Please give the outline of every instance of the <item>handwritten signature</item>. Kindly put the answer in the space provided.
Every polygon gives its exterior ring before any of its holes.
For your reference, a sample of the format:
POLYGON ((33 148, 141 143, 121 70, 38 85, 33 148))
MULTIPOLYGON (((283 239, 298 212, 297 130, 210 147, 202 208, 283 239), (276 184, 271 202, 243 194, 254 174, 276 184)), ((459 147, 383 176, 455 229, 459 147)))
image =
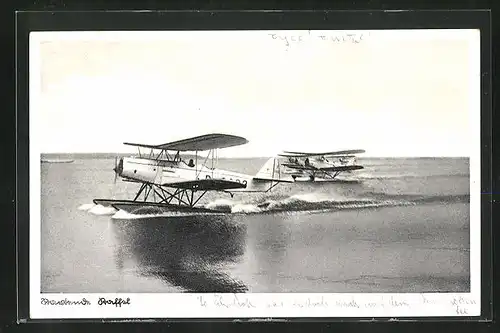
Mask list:
POLYGON ((80 300, 70 300, 66 298, 62 299, 56 300, 45 298, 41 298, 41 305, 50 305, 61 306, 65 306, 70 305, 68 306, 75 305, 91 305, 91 302, 85 298, 83 298, 80 300))
POLYGON ((113 305, 116 307, 120 307, 123 305, 130 305, 130 298, 128 298, 125 300, 121 298, 115 298, 114 300, 110 299, 109 300, 105 298, 101 297, 100 297, 98 301, 98 305, 102 306, 107 305, 113 305))

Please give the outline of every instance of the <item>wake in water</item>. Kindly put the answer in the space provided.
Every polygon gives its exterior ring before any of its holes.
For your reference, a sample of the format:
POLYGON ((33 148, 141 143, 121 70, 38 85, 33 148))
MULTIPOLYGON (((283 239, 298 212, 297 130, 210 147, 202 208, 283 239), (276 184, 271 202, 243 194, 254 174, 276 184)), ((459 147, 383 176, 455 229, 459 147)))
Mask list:
POLYGON ((101 205, 91 204, 84 204, 79 207, 78 206, 78 210, 86 211, 94 215, 112 215, 114 214, 118 211, 112 207, 106 207, 101 205))
POLYGON ((211 216, 224 215, 227 213, 217 212, 192 212, 188 213, 184 212, 177 212, 173 211, 165 212, 155 212, 151 210, 139 210, 134 213, 130 213, 122 210, 120 210, 115 213, 112 216, 113 219, 140 219, 144 218, 167 217, 183 217, 202 216, 206 215, 207 216, 211 216))
POLYGON ((413 179, 417 178, 422 179, 428 179, 448 177, 468 178, 471 175, 468 173, 458 173, 450 175, 442 174, 435 174, 423 175, 416 172, 396 174, 392 173, 371 173, 361 172, 356 175, 356 179, 361 180, 383 180, 400 179, 404 180, 405 179, 413 179))
POLYGON ((439 203, 443 204, 469 202, 469 195, 437 195, 433 196, 402 194, 391 194, 372 192, 366 192, 363 197, 355 198, 346 198, 339 194, 329 193, 306 193, 287 196, 275 196, 257 200, 243 201, 224 199, 217 199, 206 204, 202 207, 214 210, 214 212, 159 212, 152 208, 138 209, 134 214, 123 211, 118 211, 111 207, 106 207, 99 205, 83 205, 78 208, 81 210, 85 210, 94 215, 110 215, 117 219, 131 219, 149 217, 176 217, 206 215, 240 214, 305 213, 345 210, 351 210, 375 208, 405 206, 411 206, 421 204, 439 203))
POLYGON ((391 200, 357 199, 343 199, 336 197, 330 197, 321 193, 309 193, 305 194, 298 194, 279 199, 269 199, 259 202, 241 202, 226 200, 220 200, 210 203, 205 206, 207 208, 222 210, 232 213, 241 213, 245 214, 260 213, 281 213, 285 212, 289 213, 304 212, 327 211, 331 211, 349 209, 355 209, 372 208, 392 206, 400 206, 413 205, 414 203, 410 202, 391 200))

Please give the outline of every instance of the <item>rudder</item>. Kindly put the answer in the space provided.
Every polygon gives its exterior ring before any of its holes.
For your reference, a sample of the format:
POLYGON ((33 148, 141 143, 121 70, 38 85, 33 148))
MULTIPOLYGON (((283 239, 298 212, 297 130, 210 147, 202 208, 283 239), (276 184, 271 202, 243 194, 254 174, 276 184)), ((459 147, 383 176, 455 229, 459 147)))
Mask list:
POLYGON ((274 157, 267 159, 266 162, 257 173, 254 177, 255 180, 279 181, 286 182, 293 182, 293 178, 287 179, 287 175, 283 174, 281 171, 281 167, 280 163, 278 159, 274 157))

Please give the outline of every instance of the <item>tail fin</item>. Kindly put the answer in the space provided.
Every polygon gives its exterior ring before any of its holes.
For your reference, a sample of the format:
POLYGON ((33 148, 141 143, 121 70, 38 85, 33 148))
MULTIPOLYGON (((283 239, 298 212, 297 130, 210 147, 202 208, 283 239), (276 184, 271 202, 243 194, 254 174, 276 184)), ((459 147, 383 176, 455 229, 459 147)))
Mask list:
POLYGON ((253 178, 255 180, 269 181, 286 182, 293 182, 293 178, 291 176, 287 175, 282 172, 281 167, 279 160, 273 157, 267 160, 266 162, 259 171, 253 178))

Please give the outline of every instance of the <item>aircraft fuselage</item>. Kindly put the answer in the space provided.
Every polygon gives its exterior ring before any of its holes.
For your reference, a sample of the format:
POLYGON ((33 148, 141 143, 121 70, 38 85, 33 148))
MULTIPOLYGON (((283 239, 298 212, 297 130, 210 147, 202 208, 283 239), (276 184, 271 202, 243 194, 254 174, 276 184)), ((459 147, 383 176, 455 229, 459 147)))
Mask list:
MULTIPOLYGON (((209 168, 201 163, 197 163, 192 160, 188 163, 184 161, 160 160, 131 157, 125 157, 120 160, 116 171, 118 175, 126 179, 166 186, 168 187, 168 184, 205 179, 219 179, 237 182, 246 186, 242 189, 233 189, 232 192, 245 191, 258 191, 265 190, 266 186, 269 186, 269 182, 255 179, 255 176, 216 168, 209 168)), ((259 172, 272 172, 268 162, 259 172)))

